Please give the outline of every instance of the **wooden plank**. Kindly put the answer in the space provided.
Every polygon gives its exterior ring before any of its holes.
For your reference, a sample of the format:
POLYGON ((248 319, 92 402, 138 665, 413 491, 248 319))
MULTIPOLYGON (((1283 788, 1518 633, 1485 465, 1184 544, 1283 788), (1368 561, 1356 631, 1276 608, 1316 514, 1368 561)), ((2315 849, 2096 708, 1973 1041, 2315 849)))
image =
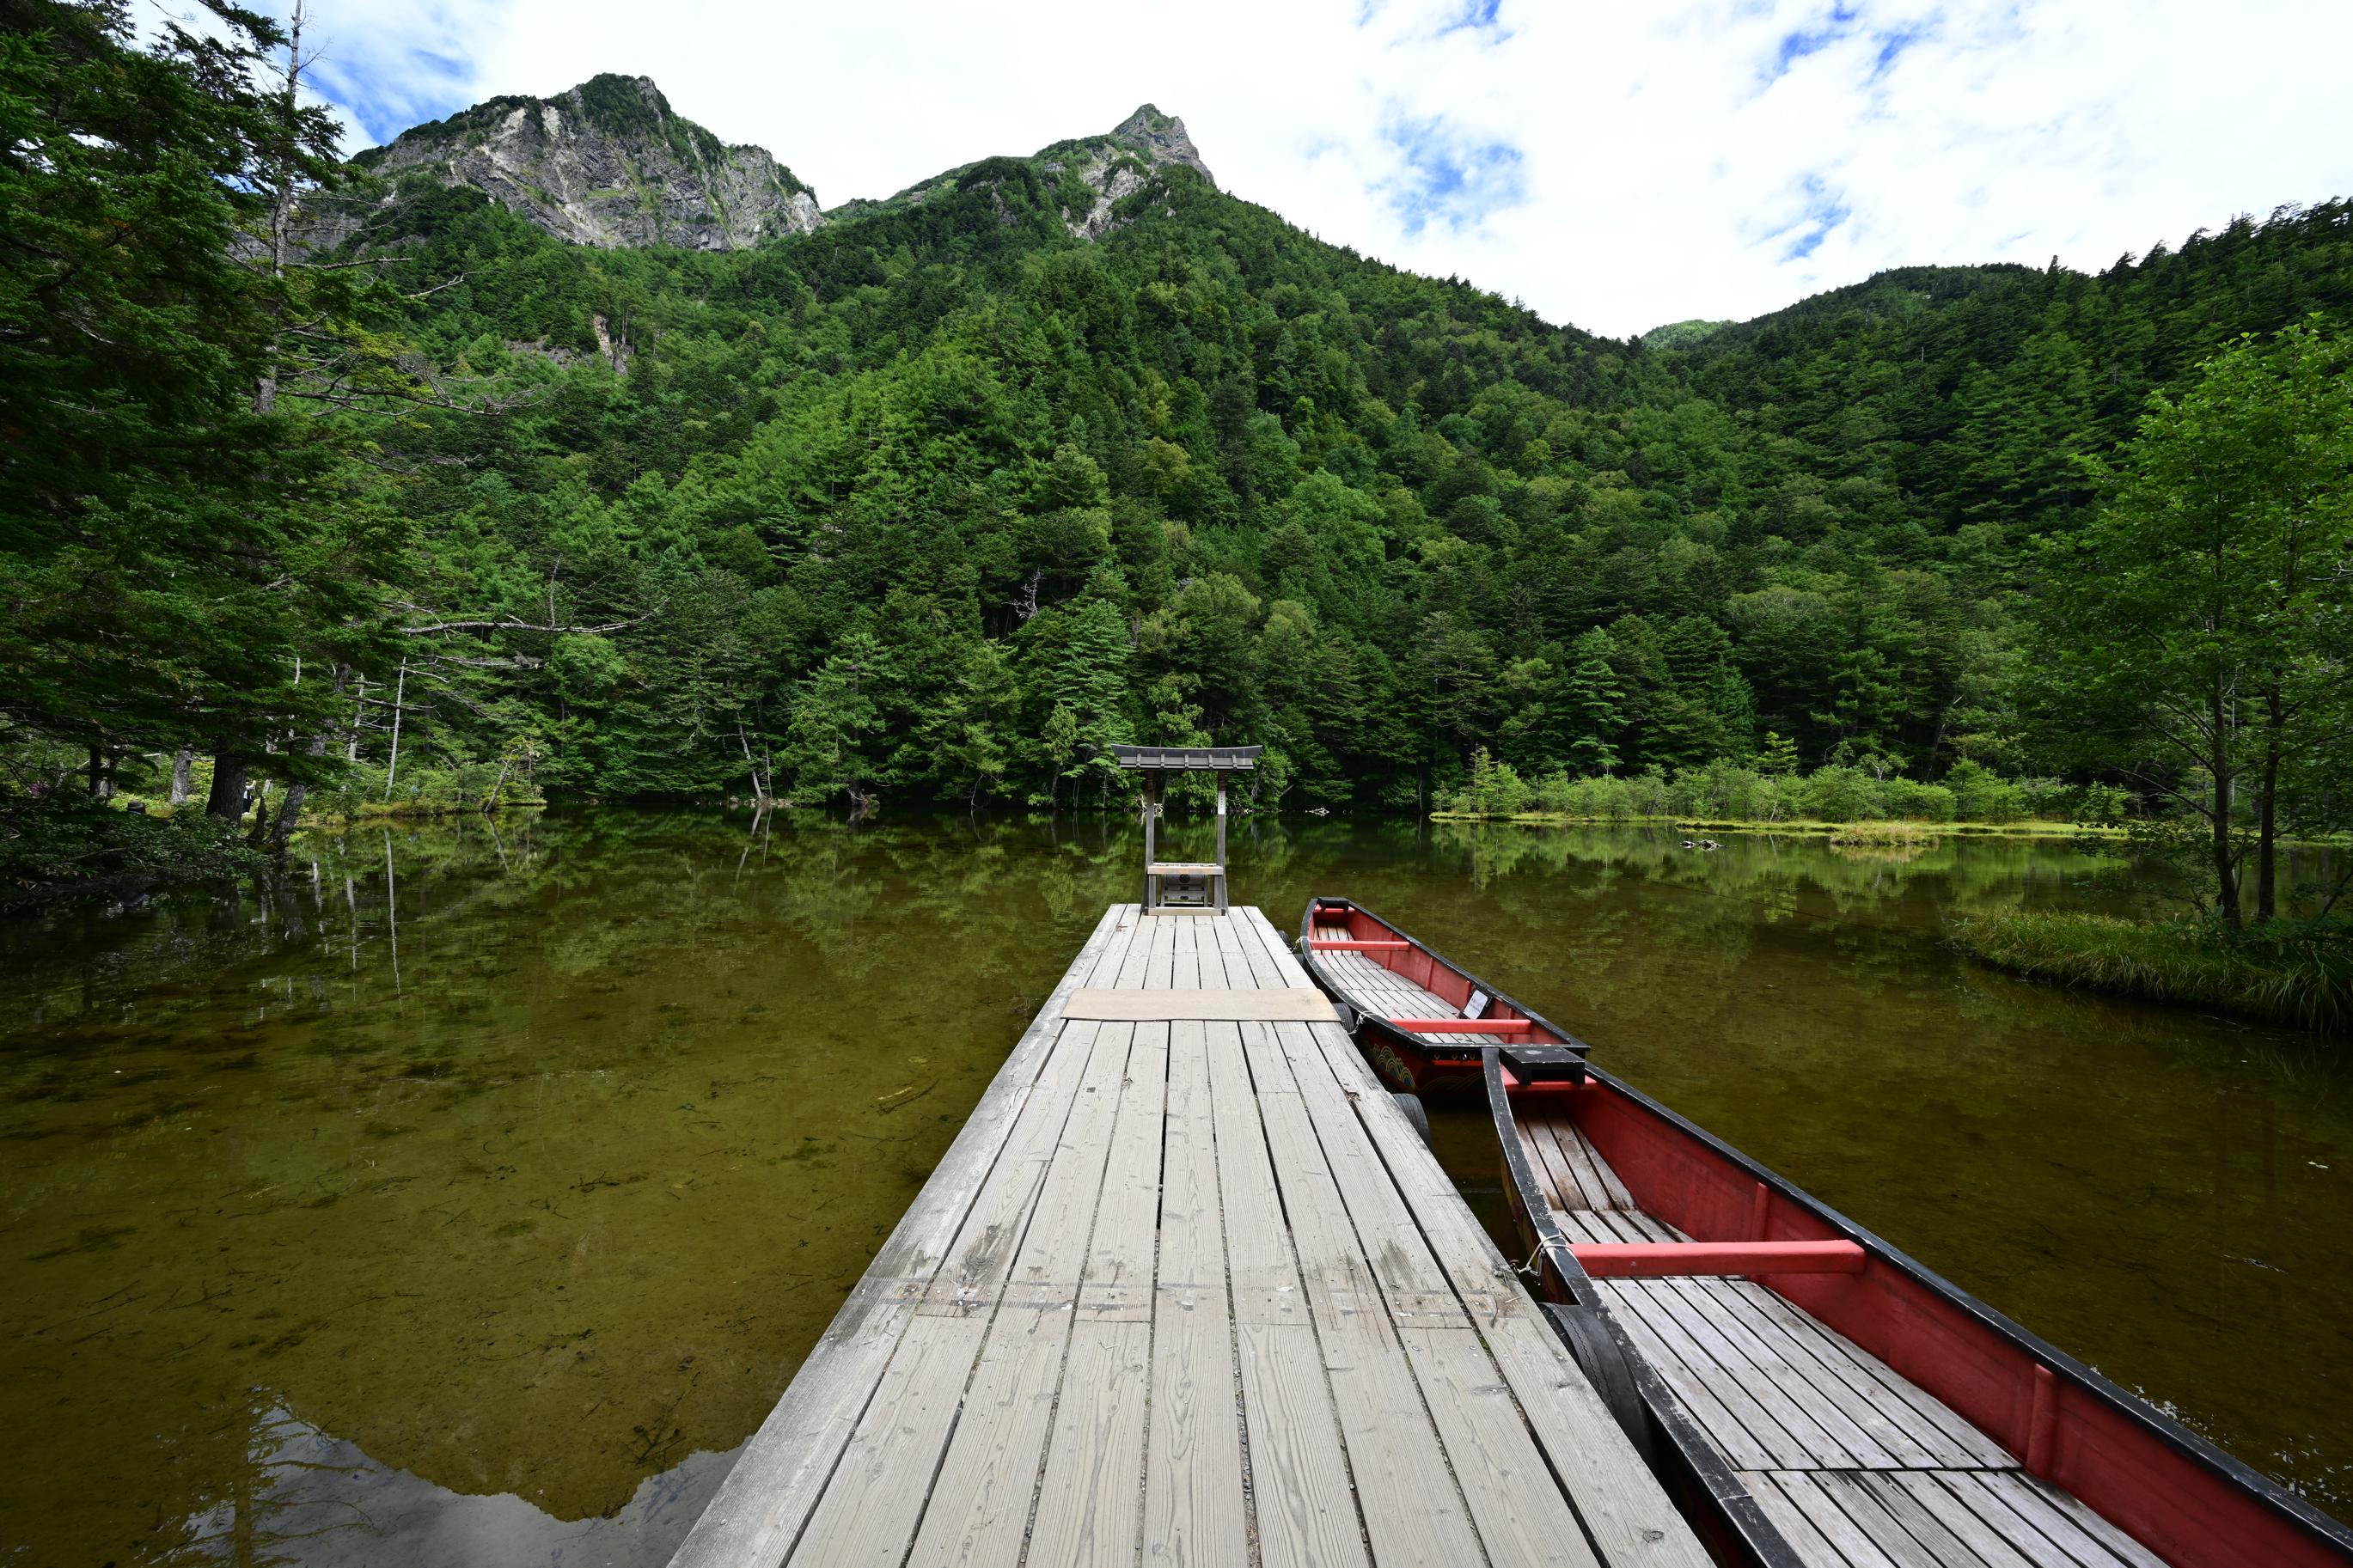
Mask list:
MULTIPOLYGON (((1847 1485, 1878 1501, 1896 1527, 1941 1568, 2020 1568, 2019 1561, 2010 1556, 1999 1563, 1989 1563, 1979 1557, 1972 1547, 1903 1486, 1898 1476, 1877 1472, 1825 1471, 1827 1486, 1847 1485)), ((1845 1503, 1852 1516, 1861 1513, 1860 1508, 1850 1500, 1845 1503)), ((1890 1538, 1873 1529, 1874 1539, 1883 1542, 1890 1538)))
MULTIPOLYGON (((1377 1079, 1345 1031, 1335 1026, 1280 1026, 1273 1031, 1302 1037, 1317 1047, 1327 1071, 1343 1090, 1481 1333, 1554 1473, 1560 1478, 1588 1533, 1611 1564, 1645 1564, 1666 1568, 1705 1568, 1705 1552, 1620 1430, 1590 1384, 1536 1309, 1425 1143, 1377 1079)), ((1287 981, 1304 973, 1259 910, 1243 910, 1248 925, 1287 981)))
MULTIPOLYGON (((1065 1016, 1071 1019, 1129 1022, 1194 1020, 1283 1022, 1337 1022, 1329 999, 1311 987, 1209 989, 1196 987, 1175 989, 1119 989, 1082 988, 1073 992, 1064 1005, 1065 1016)), ((1173 954, 1172 967, 1198 973, 1199 952, 1173 954)))
POLYGON ((1248 1038, 1265 1035, 1266 1025, 1209 1025, 1205 1031, 1211 1107, 1224 1215, 1260 1560, 1264 1568, 1366 1563, 1363 1534, 1335 1409, 1305 1300, 1246 1058, 1248 1038))
POLYGON ((1032 1562, 1131 1565, 1140 1544, 1145 1428, 1151 1356, 1150 1310, 1160 1197, 1168 1026, 1145 1023, 1134 1027, 1098 1207, 1081 1279, 1079 1303, 1039 1489, 1029 1552, 1032 1562))
POLYGON ((812 1551, 794 1556, 793 1563, 905 1562, 913 1568, 1018 1563, 1062 1372, 1071 1320, 1070 1312, 1008 1305, 992 1320, 968 1388, 957 1368, 954 1379, 964 1396, 951 1429, 909 1420, 894 1436, 910 1458, 896 1468, 837 1478, 811 1529, 812 1551), (905 1534, 890 1537, 900 1506, 891 1491, 901 1488, 930 1492, 910 1552, 905 1534), (839 1552, 825 1543, 829 1528, 845 1538, 839 1552), (827 1515, 839 1500, 839 1518, 827 1515))
POLYGON ((1141 1545, 1143 1476, 1151 1359, 1151 1327, 1145 1321, 1082 1320, 1073 1325, 1048 1457, 1037 1500, 1028 1561, 1079 1568, 1132 1568, 1141 1545))
POLYGON ((1552 1122, 1530 1116, 1518 1121, 1520 1139, 1532 1168, 1544 1186, 1547 1205, 1556 1212, 1564 1213, 1609 1206, 1594 1199, 1600 1194, 1599 1180, 1589 1188, 1554 1133, 1552 1122))
POLYGON ((1267 1050, 1248 1057, 1302 1279, 1373 1558, 1383 1563, 1474 1563, 1481 1561, 1478 1542, 1442 1447, 1324 1161, 1281 1051, 1267 1050))
POLYGON ((1474 1331, 1467 1323, 1456 1328, 1400 1327, 1402 1339, 1490 1559, 1495 1563, 1566 1564, 1572 1568, 1596 1568, 1598 1562, 1567 1501, 1529 1435, 1508 1386, 1499 1376, 1474 1331))
POLYGON ((2021 1470, 1981 1470, 1969 1472, 1944 1471, 1944 1479, 1976 1507, 1975 1491, 1996 1504, 2005 1508, 2088 1568, 2108 1568, 2119 1563, 2130 1568, 2165 1568, 2161 1559, 2072 1496, 2021 1470))
POLYGON ((803 1527, 882 1377, 913 1314, 913 1298, 932 1281, 1033 1091, 1062 1025, 1060 1005, 1105 949, 1134 906, 1113 906, 1103 914, 1070 968, 1022 1036, 946 1153, 744 1451, 672 1559, 673 1568, 771 1568, 782 1559, 803 1527))
POLYGON ((1116 984, 1119 971, 1142 924, 1140 910, 1134 906, 1119 906, 1114 908, 1115 923, 1107 939, 1085 968, 1078 982, 1082 986, 1109 986, 1116 984))
POLYGON ((1831 1410, 1869 1441, 1855 1453, 1879 1452, 1870 1464, 1886 1469, 1937 1469, 1940 1453, 1919 1436, 1937 1436, 1933 1424, 1913 1413, 1910 1420, 1896 1420, 1834 1372, 1811 1343, 1789 1336, 1761 1309, 1766 1287, 1725 1279, 1693 1279, 1679 1285, 1685 1298, 1700 1302, 1731 1331, 1733 1327, 1756 1342, 1756 1356, 1778 1356, 1793 1390, 1805 1386, 1810 1405, 1826 1421, 1831 1410))
POLYGON ((2012 1468, 2018 1461, 2000 1446, 1940 1401, 1841 1334, 1761 1286, 1734 1287, 1762 1316, 1810 1350, 1823 1369, 1868 1398, 1894 1423, 1935 1455, 1941 1468, 2012 1468))
POLYGON ((1568 1119, 1565 1118, 1544 1118, 1537 1122, 1537 1138, 1548 1143, 1564 1168, 1572 1173, 1588 1208, 1606 1210, 1631 1209, 1637 1206, 1607 1163, 1568 1119))
MULTIPOLYGON (((1967 1424, 1939 1402, 1767 1288, 1752 1281, 1685 1281, 1684 1291, 1696 1289, 1710 1297, 1712 1319, 1732 1318, 1757 1331, 1759 1342, 1778 1351, 1799 1382, 1815 1391, 1801 1396, 1810 1410, 1820 1403, 1845 1415, 1866 1431, 1881 1435, 1892 1460, 1963 1467, 1984 1463, 1989 1446, 2001 1465, 2015 1462, 1971 1427, 1972 1444, 1959 1443, 1950 1434, 1967 1424), (1831 1386, 1844 1386, 1845 1394, 1826 1393, 1831 1386), (1873 1412, 1868 1422, 1857 1413, 1873 1412)), ((1681 1234, 1638 1212, 1618 1211, 1593 1216, 1596 1227, 1628 1240, 1674 1237, 1681 1234)))
POLYGON ((1145 1563, 1240 1563, 1245 1560, 1247 1530, 1235 1362, 1227 1284, 1224 1230, 1218 1184, 1204 1024, 1183 1020, 1170 1026, 1158 1279, 1153 1300, 1151 1402, 1145 1495, 1145 1563))
POLYGON ((1350 1469, 1340 1439, 1337 1414, 1313 1326, 1303 1320, 1297 1322, 1242 1322, 1237 1328, 1257 1538, 1262 1568, 1343 1567, 1368 1563, 1364 1528, 1356 1503, 1350 1469))
MULTIPOLYGON (((910 1326, 828 1482, 789 1562, 796 1568, 839 1568, 842 1565, 898 1564, 929 1493, 943 1435, 953 1424, 973 1362, 989 1325, 979 1317, 918 1316, 910 1326)), ((745 1565, 767 1560, 737 1559, 745 1565)))
POLYGON ((1135 1025, 1100 1205, 1082 1273, 1079 1309, 1083 1316, 1147 1321, 1157 1247, 1167 1062, 1167 1023, 1135 1025))
POLYGON ((1168 984, 1173 990, 1183 992, 1198 992, 1202 986, 1198 952, 1200 932, 1207 921, 1187 921, 1174 928, 1172 942, 1173 953, 1171 976, 1168 984))
POLYGON ((1736 1415, 1727 1401, 1732 1395, 1706 1376, 1704 1363, 1689 1364, 1696 1358, 1688 1345, 1662 1335, 1641 1303, 1623 1300, 1620 1290, 1605 1287, 1600 1293, 1636 1348, 1665 1381, 1733 1468, 1746 1470, 1780 1468, 1784 1456, 1792 1452, 1784 1434, 1776 1445, 1755 1434, 1744 1416, 1751 1413, 1747 1408, 1736 1415))
POLYGON ((1399 1321, 1427 1326, 1468 1323, 1467 1313, 1347 1098, 1303 1026, 1293 1025, 1273 1030, 1297 1085, 1302 1102, 1364 1256, 1372 1261, 1384 1301, 1399 1321))
POLYGON ((1740 1479, 1757 1493, 1775 1489, 1838 1552, 1844 1568, 1901 1568, 1897 1563, 1818 1485, 1818 1474, 1808 1472, 1743 1472, 1740 1479))
MULTIPOLYGON (((1248 1023, 1204 1026, 1210 1105, 1227 1237, 1228 1269, 1237 1322, 1307 1325, 1310 1320, 1277 1182, 1267 1149, 1257 1095, 1245 1055, 1263 1047, 1269 1026, 1248 1023)), ((1286 1080, 1281 1092, 1293 1093, 1286 1080)))
POLYGON ((1082 1267, 1092 1235, 1132 1045, 1132 1026, 1101 1026, 1060 1130, 1045 1182, 1027 1224, 955 1426, 945 1445, 909 1562, 912 1567, 1018 1563, 1053 1415, 1082 1267))
POLYGON ((1892 1464, 1892 1458, 1829 1401, 1822 1399, 1767 1347, 1741 1330, 1737 1314, 1709 1312, 1705 1299, 1695 1300, 1680 1281, 1657 1281, 1645 1291, 1650 1305, 1672 1320, 1711 1362, 1722 1378, 1736 1384, 1799 1444, 1809 1465, 1837 1469, 1892 1464))
POLYGON ((1065 1024, 1029 1104, 1023 1110, 997 1164, 973 1201, 952 1251, 923 1294, 919 1312, 985 1315, 993 1310, 1010 1272, 1032 1209, 1044 1190, 1046 1179, 1098 1035, 1106 1026, 1086 1021, 1065 1024))
POLYGON ((1968 1557, 1957 1557, 1948 1563, 1939 1558, 1936 1551, 1913 1535, 1877 1499, 1858 1484, 1855 1477, 1846 1472, 1820 1470, 1809 1475, 1814 1489, 1826 1498, 1890 1560, 1901 1568, 1975 1568, 1968 1557))
MULTIPOLYGON (((1272 958, 1266 953, 1254 931, 1250 930, 1245 911, 1234 910, 1219 922, 1222 929, 1221 940, 1230 942, 1229 953, 1238 953, 1250 976, 1250 983, 1261 986, 1279 986, 1293 983, 1285 978, 1272 958)), ((1303 972, 1300 983, 1306 981, 1303 972)))
POLYGON ((2031 1554, 2024 1552, 1931 1475, 1906 1471, 1873 1479, 1881 1490, 1888 1484, 1901 1489, 1907 1497, 1955 1536, 1989 1568, 2036 1568, 2037 1563, 2049 1560, 2041 1552, 2031 1554))
POLYGON ((1739 1479, 1766 1517, 1810 1568, 1849 1568, 1848 1559, 1831 1543, 1768 1477, 1760 1473, 1738 1473, 1739 1479))

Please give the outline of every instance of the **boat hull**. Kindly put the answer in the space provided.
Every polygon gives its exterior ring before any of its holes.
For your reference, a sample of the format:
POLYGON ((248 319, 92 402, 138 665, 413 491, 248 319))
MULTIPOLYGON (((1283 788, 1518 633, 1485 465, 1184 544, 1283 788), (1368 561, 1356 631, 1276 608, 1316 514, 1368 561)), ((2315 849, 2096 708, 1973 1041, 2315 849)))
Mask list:
MULTIPOLYGON (((1699 1421, 1683 1392, 1638 1345, 1637 1325, 1611 1305, 1625 1280, 1687 1273, 1729 1279, 1741 1300, 1769 1301, 1880 1363, 1896 1383, 1924 1394, 1975 1457, 1949 1476, 2014 1478, 2021 1499, 2056 1498, 2119 1548, 2183 1568, 2292 1568, 2353 1562, 2353 1532, 1688 1120, 1583 1060, 1584 1045, 1347 900, 1316 899, 1302 920, 1301 953, 1316 982, 1358 1015, 1357 1044, 1384 1081, 1410 1093, 1467 1081, 1472 1055, 1499 1133, 1509 1199, 1543 1293, 1580 1323, 1597 1386, 1605 1383, 1599 1362, 1622 1355, 1643 1409, 1619 1417, 1659 1455, 1661 1474, 1725 1560, 1786 1566, 1816 1560, 1792 1543, 1804 1520, 1760 1505, 1761 1470, 1739 1471, 1699 1421), (1413 977, 1424 994, 1442 1000, 1485 994, 1545 1045, 1450 1042, 1440 1049, 1383 1019, 1399 994, 1363 965, 1324 959, 1372 942, 1388 971, 1413 977), (1601 1185, 1598 1207, 1647 1228, 1617 1245, 1571 1239, 1545 1182, 1601 1185), (1541 1179, 1522 1140, 1521 1116, 1570 1127, 1592 1169, 1576 1169, 1567 1149, 1541 1179)), ((1877 1485, 1897 1471, 1822 1470, 1877 1485)), ((1905 1484, 1928 1484, 1916 1468, 1905 1484)))
MULTIPOLYGON (((2353 1538, 2338 1524, 1715 1137, 1597 1068, 1579 1084, 1519 1084, 1498 1060, 1488 1072, 1514 1221, 1539 1262, 1541 1292, 1557 1302, 1608 1307, 1596 1278, 1643 1267, 1564 1235, 1519 1142, 1522 1113, 1567 1119, 1623 1184, 1641 1211, 1715 1251, 1787 1258, 1792 1270, 1744 1276, 1892 1368, 2014 1456, 2023 1473, 2065 1492, 2166 1562, 2188 1568, 2251 1568, 2353 1562, 2353 1538), (1855 1251, 1852 1268, 1822 1263, 1833 1243, 1855 1251)), ((1705 1441, 1686 1419, 1678 1442, 1685 1450, 1705 1441)), ((1678 1397, 1653 1379, 1650 1396, 1663 1404, 1678 1397)))

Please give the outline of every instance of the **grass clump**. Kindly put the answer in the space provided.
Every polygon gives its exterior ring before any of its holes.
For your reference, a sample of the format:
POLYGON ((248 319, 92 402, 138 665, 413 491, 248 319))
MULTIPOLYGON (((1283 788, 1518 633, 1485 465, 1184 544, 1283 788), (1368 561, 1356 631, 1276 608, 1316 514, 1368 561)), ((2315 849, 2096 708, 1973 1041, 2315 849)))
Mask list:
POLYGON ((2353 921, 2339 920, 2277 921, 2235 934, 2210 918, 2151 921, 2093 914, 2015 910, 1956 919, 1950 931, 1955 945, 1973 957, 2024 975, 2162 1001, 2209 1005, 2259 1020, 2339 1037, 2353 1030, 2353 921))

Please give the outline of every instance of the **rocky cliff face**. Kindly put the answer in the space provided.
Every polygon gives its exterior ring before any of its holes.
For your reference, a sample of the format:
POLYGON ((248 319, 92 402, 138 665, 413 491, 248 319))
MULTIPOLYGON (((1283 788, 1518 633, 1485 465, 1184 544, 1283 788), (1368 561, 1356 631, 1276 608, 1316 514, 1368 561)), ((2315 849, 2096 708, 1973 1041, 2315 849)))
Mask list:
POLYGON ((417 127, 357 161, 385 176, 425 170, 448 184, 478 188, 556 237, 607 247, 663 244, 709 250, 740 249, 769 236, 812 231, 826 222, 813 192, 760 147, 724 145, 702 127, 676 114, 650 79, 602 75, 554 99, 501 96, 443 121, 417 127))
POLYGON ((1181 119, 1163 113, 1147 103, 1107 135, 1057 145, 1036 155, 1046 173, 1072 176, 1094 193, 1094 200, 1080 212, 1075 202, 1065 205, 1065 222, 1073 237, 1095 240, 1118 226, 1112 212, 1116 201, 1142 187, 1150 171, 1166 164, 1184 164, 1214 184, 1214 178, 1191 142, 1181 119))
MULTIPOLYGON (((1066 227, 1074 237, 1094 240, 1121 226, 1113 211, 1117 201, 1143 187, 1154 170, 1181 163, 1214 184, 1214 178, 1191 141, 1181 120, 1146 104, 1108 133, 1054 143, 1028 159, 1057 191, 1066 227)), ((826 214, 834 222, 920 205, 933 196, 955 190, 976 165, 969 163, 949 171, 881 201, 854 200, 826 214)))

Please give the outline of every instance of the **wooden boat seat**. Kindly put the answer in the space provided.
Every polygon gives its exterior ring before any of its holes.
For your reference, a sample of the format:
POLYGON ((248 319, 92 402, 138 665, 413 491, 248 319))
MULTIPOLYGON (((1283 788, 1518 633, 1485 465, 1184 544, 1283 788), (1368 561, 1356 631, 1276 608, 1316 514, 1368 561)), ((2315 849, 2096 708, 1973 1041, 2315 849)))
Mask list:
MULTIPOLYGON (((1424 1019, 1462 1017, 1461 1008, 1409 980, 1365 952, 1324 951, 1317 954, 1318 960, 1344 981, 1350 990, 1368 1001, 1378 1001, 1391 1017, 1424 1019)), ((1421 1032, 1419 1037, 1427 1042, 1482 1047, 1497 1043, 1493 1033, 1467 1032, 1421 1032)), ((1342 924, 1314 926, 1311 941, 1350 941, 1349 929, 1342 924)))
POLYGON ((1214 863, 1152 862, 1146 866, 1146 874, 1156 876, 1216 876, 1224 874, 1221 867, 1214 863))
MULTIPOLYGON (((1831 1568, 1889 1564, 1998 1568, 2052 1563, 2075 1568, 2156 1568, 2160 1561, 2069 1495, 2027 1474, 2014 1456, 1891 1366, 1758 1283, 1743 1278, 1690 1278, 1596 1280, 1596 1289, 1627 1334, 1806 1563, 1831 1568)), ((1529 1113, 1518 1121, 1524 1148, 1570 1242, 1661 1242, 1690 1239, 1641 1210, 1599 1152, 1568 1119, 1529 1113)))

